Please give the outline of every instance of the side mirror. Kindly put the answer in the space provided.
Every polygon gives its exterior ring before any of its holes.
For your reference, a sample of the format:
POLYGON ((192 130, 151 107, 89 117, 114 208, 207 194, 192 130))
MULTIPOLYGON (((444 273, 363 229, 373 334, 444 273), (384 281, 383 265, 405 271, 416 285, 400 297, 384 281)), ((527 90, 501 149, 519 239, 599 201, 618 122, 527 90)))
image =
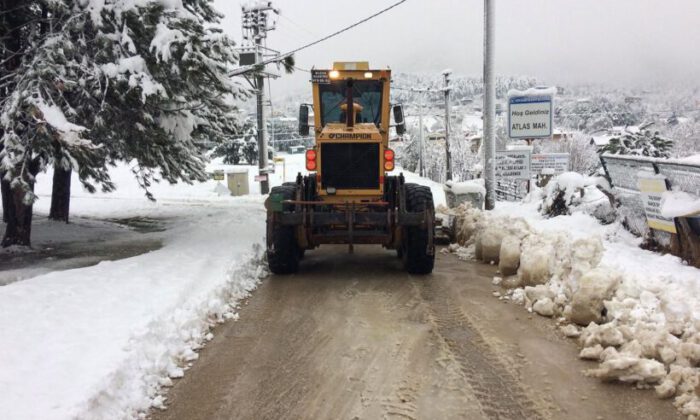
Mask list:
POLYGON ((301 104, 299 110, 299 135, 307 137, 309 134, 309 121, 308 123, 309 115, 309 109, 307 104, 301 104))
POLYGON ((402 105, 393 105, 393 113, 395 124, 396 131, 398 135, 403 135, 406 131, 403 108, 402 105))

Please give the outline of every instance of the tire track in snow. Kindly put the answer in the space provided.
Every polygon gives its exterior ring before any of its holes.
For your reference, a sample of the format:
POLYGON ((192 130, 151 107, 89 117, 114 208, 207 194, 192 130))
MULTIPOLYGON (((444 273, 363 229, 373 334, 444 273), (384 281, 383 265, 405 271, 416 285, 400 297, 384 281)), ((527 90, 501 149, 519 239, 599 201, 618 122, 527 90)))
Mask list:
POLYGON ((437 279, 424 282, 420 287, 420 293, 427 306, 429 317, 434 325, 436 334, 447 350, 458 364, 466 381, 470 386, 481 407, 483 414, 490 419, 543 419, 548 417, 538 410, 535 403, 529 398, 519 383, 485 340, 471 321, 437 279))

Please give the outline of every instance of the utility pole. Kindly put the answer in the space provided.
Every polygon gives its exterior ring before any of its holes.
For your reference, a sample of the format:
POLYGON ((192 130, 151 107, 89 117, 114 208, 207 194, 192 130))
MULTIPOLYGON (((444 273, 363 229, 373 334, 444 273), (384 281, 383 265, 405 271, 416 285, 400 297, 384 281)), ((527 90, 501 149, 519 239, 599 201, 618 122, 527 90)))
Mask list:
MULTIPOLYGON (((258 2, 250 6, 242 6, 242 15, 243 39, 249 42, 253 41, 254 53, 254 63, 258 64, 263 62, 263 51, 264 47, 263 42, 267 36, 267 32, 275 29, 274 25, 268 26, 268 13, 272 12, 279 15, 279 10, 273 7, 271 1, 267 2, 258 2)), ((255 77, 255 82, 254 86, 256 91, 257 107, 257 135, 260 188, 262 194, 269 194, 268 163, 268 155, 265 131, 264 98, 264 82, 265 76, 260 69, 255 77)))
POLYGON ((424 141, 423 115, 423 102, 422 100, 419 106, 419 174, 422 178, 425 174, 424 167, 423 147, 424 141))
POLYGON ((451 70, 443 70, 444 82, 445 114, 445 141, 446 163, 446 180, 448 181, 452 180, 451 158, 450 145, 450 125, 451 117, 450 94, 451 88, 449 87, 451 70))
POLYGON ((483 69, 484 91, 483 99, 484 141, 484 176, 486 193, 485 200, 485 210, 493 210, 495 207, 495 159, 496 155, 494 126, 496 114, 495 105, 494 60, 494 44, 495 40, 494 19, 494 6, 495 0, 484 0, 484 65, 483 69))

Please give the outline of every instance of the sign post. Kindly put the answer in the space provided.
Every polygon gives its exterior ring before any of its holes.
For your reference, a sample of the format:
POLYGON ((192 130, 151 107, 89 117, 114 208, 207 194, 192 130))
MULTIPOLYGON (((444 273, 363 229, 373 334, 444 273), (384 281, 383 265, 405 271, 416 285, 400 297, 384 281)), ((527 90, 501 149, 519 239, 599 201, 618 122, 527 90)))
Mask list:
POLYGON ((496 154, 496 179, 529 180, 531 175, 531 150, 509 150, 507 151, 498 151, 496 154))
POLYGON ((531 158, 531 169, 534 174, 541 175, 543 169, 550 169, 551 175, 558 175, 563 173, 569 171, 569 163, 570 157, 569 153, 545 153, 543 154, 533 154, 531 158))
POLYGON ((542 89, 542 93, 537 93, 537 89, 523 92, 516 91, 510 92, 514 95, 509 95, 508 102, 508 127, 509 137, 513 139, 525 139, 548 138, 552 136, 553 113, 552 110, 552 95, 547 89, 542 89))
POLYGON ((677 233, 675 223, 673 218, 663 217, 661 213, 661 199, 663 194, 667 189, 666 178, 660 175, 638 173, 638 184, 641 197, 647 219, 648 226, 653 229, 665 231, 671 233, 677 233))
POLYGON ((282 163, 283 167, 283 172, 282 181, 285 182, 286 180, 286 162, 284 157, 276 157, 272 159, 275 164, 280 163, 282 163))

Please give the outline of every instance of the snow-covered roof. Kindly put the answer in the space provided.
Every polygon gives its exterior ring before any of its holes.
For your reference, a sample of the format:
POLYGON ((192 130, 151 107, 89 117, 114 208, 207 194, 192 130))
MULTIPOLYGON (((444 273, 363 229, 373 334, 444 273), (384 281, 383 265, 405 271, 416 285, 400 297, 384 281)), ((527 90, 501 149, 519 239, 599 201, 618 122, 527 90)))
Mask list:
POLYGON ((596 146, 605 146, 609 143, 611 139, 615 137, 615 136, 609 135, 607 134, 603 135, 593 136, 592 139, 596 146))
POLYGON ((463 131, 470 131, 472 132, 477 131, 481 131, 483 128, 483 120, 481 114, 468 114, 463 117, 462 123, 462 127, 463 131))
POLYGON ((508 91, 507 95, 508 97, 517 96, 530 96, 545 95, 549 95, 554 96, 557 91, 556 87, 535 87, 524 90, 512 89, 508 91))

